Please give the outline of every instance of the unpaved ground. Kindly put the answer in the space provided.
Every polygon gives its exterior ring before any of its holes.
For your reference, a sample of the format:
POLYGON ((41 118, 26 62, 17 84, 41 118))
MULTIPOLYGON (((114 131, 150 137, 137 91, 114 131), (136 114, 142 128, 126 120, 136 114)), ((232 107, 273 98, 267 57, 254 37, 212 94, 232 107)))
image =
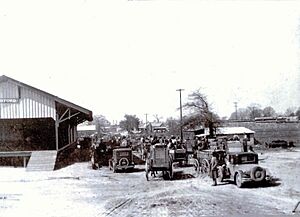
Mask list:
POLYGON ((192 178, 188 176, 178 176, 182 178, 167 182, 160 177, 154 178, 150 181, 146 181, 144 172, 138 170, 131 173, 112 173, 107 167, 96 171, 90 169, 88 163, 76 164, 63 169, 52 172, 27 172, 22 168, 0 168, 1 175, 0 180, 0 216, 35 216, 39 217, 90 216, 207 216, 234 215, 238 216, 251 214, 252 215, 290 214, 300 197, 300 150, 292 151, 283 150, 266 153, 260 156, 263 160, 260 165, 268 167, 274 176, 281 179, 274 184, 266 186, 251 186, 241 189, 230 183, 226 183, 213 187, 209 178, 192 178))

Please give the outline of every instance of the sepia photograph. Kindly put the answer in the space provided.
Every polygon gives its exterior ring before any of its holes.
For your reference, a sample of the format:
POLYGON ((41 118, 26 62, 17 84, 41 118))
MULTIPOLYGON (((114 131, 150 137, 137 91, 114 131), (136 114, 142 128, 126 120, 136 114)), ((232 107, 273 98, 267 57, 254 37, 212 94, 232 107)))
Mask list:
POLYGON ((0 0, 0 217, 200 217, 231 216, 235 217, 278 216, 300 216, 300 1, 292 0, 67 0, 0 0))

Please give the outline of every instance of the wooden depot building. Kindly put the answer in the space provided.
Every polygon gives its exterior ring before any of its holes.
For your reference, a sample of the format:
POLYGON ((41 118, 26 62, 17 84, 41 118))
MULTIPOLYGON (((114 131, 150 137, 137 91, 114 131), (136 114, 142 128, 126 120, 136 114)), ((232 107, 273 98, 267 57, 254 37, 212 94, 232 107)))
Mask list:
POLYGON ((39 170, 36 165, 39 162, 46 164, 48 158, 51 165, 47 170, 53 170, 57 153, 76 142, 77 138, 77 125, 85 121, 92 121, 92 112, 75 104, 23 83, 3 75, 0 78, 0 159, 7 157, 24 157, 24 167, 26 164, 26 156, 29 161, 27 167, 32 164, 32 170, 39 170))

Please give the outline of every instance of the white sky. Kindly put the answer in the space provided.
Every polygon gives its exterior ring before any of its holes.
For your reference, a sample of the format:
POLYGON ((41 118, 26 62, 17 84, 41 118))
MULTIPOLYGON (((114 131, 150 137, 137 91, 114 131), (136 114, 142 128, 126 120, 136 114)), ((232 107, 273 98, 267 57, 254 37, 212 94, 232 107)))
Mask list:
POLYGON ((245 107, 252 103, 257 103, 264 107, 270 105, 280 112, 291 106, 300 107, 300 1, 179 1, 175 1, 75 0, 0 0, 0 73, 46 91, 91 110, 96 114, 105 115, 110 121, 123 119, 124 114, 135 114, 144 121, 146 112, 151 121, 154 114, 165 117, 179 117, 179 94, 175 89, 182 88, 186 89, 182 94, 184 104, 188 94, 201 87, 216 111, 221 116, 229 116, 234 110, 234 101, 238 101, 238 107, 245 107))

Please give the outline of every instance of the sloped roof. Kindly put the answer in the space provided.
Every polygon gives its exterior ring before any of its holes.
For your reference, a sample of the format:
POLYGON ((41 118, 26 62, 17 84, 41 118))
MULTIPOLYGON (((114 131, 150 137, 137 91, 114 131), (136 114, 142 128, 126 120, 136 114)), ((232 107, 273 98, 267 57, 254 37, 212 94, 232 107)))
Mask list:
POLYGON ((164 124, 161 122, 152 122, 151 124, 153 128, 158 127, 164 127, 164 124))
POLYGON ((219 134, 227 135, 234 134, 242 134, 246 133, 247 134, 252 134, 256 132, 254 131, 253 131, 247 128, 243 127, 219 127, 218 129, 217 127, 216 133, 219 134))
POLYGON ((9 81, 14 83, 21 87, 28 88, 32 89, 38 92, 43 95, 45 95, 50 98, 51 98, 58 103, 74 109, 79 111, 80 112, 85 114, 86 118, 88 121, 92 121, 93 119, 92 115, 92 111, 89 110, 75 104, 51 94, 39 89, 26 84, 16 80, 4 75, 0 76, 0 82, 4 82, 9 81))
MULTIPOLYGON (((217 127, 216 134, 219 135, 234 135, 245 134, 253 134, 256 132, 244 127, 219 127, 218 129, 217 127)), ((209 129, 207 128, 205 128, 205 132, 206 133, 197 135, 198 136, 205 136, 209 135, 209 129)))

